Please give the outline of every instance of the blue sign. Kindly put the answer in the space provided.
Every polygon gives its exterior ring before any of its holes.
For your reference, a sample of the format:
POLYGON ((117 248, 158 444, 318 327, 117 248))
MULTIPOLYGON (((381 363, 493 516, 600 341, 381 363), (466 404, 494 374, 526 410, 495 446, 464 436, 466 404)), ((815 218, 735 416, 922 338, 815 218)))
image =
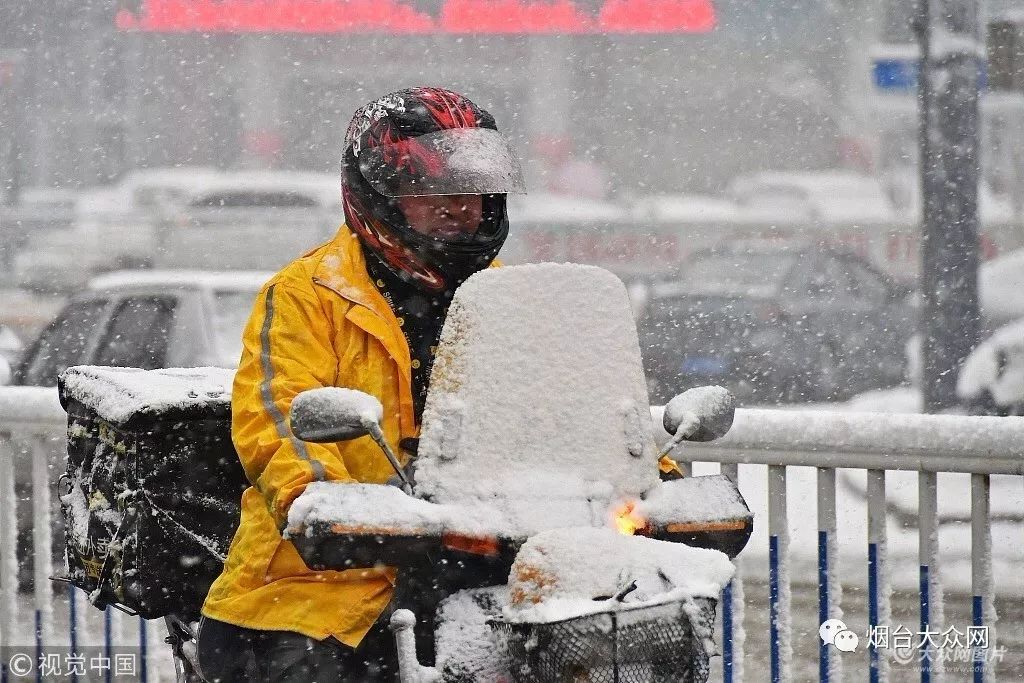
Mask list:
POLYGON ((876 89, 891 92, 907 92, 916 91, 920 70, 920 60, 916 58, 909 59, 905 58, 884 58, 875 60, 872 72, 872 80, 876 89))
MULTIPOLYGON (((916 58, 887 57, 874 60, 872 75, 873 84, 877 90, 890 93, 913 93, 917 90, 920 71, 920 60, 916 58)), ((984 60, 978 59, 978 87, 983 90, 987 88, 987 66, 984 60)))

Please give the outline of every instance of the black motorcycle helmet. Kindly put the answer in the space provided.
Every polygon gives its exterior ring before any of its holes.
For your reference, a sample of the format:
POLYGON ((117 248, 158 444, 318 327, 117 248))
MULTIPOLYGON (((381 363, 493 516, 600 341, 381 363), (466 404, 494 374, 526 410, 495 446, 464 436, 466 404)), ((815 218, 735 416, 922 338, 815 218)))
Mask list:
POLYGON ((454 289, 470 275, 490 265, 508 236, 506 193, 523 191, 522 173, 507 139, 498 132, 493 117, 461 94, 439 88, 416 88, 396 91, 362 107, 355 114, 347 130, 341 173, 343 204, 347 223, 367 249, 371 251, 397 276, 429 294, 454 289), (483 195, 482 223, 474 234, 457 239, 443 239, 422 234, 411 228, 396 199, 403 196, 475 194, 483 195))

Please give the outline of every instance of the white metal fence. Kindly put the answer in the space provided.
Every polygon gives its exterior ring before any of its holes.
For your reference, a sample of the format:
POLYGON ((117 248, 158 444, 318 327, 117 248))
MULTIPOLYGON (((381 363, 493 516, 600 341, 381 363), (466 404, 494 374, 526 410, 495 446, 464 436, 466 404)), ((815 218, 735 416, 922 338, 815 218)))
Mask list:
POLYGON ((58 513, 56 494, 57 481, 64 471, 67 419, 54 389, 27 387, 1 387, 0 392, 0 654, 0 680, 137 680, 146 682, 173 679, 173 669, 168 650, 161 641, 164 634, 162 622, 148 622, 110 608, 103 612, 92 608, 84 592, 50 580, 55 568, 52 558, 54 524, 51 519, 58 513), (31 596, 18 590, 27 577, 19 565, 31 558, 31 596))
MULTIPOLYGON (((742 410, 729 434, 718 442, 688 446, 688 460, 721 463, 722 471, 739 482, 739 464, 756 464, 768 466, 768 575, 770 622, 770 675, 773 682, 794 680, 791 669, 793 627, 790 612, 788 467, 816 467, 817 491, 798 491, 802 503, 816 496, 819 623, 840 616, 838 597, 842 584, 838 573, 837 472, 841 467, 867 470, 866 503, 867 529, 864 550, 868 579, 868 626, 876 641, 869 642, 869 682, 889 680, 889 649, 881 637, 890 626, 890 587, 888 579, 886 473, 899 470, 918 472, 919 600, 920 633, 936 631, 943 623, 944 600, 938 572, 943 560, 938 545, 939 529, 937 475, 944 473, 970 474, 971 570, 972 632, 977 639, 972 649, 971 680, 994 681, 993 662, 979 638, 994 633, 995 620, 990 507, 990 476, 1011 474, 1024 483, 1024 418, 1012 418, 838 413, 763 410, 742 410)), ((744 641, 734 626, 743 620, 743 579, 738 577, 723 595, 723 678, 727 683, 742 680, 744 641)), ((940 644, 922 637, 917 658, 922 683, 938 679, 942 664, 935 651, 940 644)), ((819 681, 839 681, 840 651, 822 642, 819 649, 819 681)), ((817 624, 806 630, 815 635, 817 624)))
MULTIPOLYGON (((937 475, 945 472, 970 474, 972 628, 992 628, 995 622, 990 509, 990 476, 1011 475, 1024 482, 1024 418, 857 414, 766 410, 739 410, 731 433, 716 443, 683 446, 688 461, 718 463, 746 492, 739 465, 767 465, 768 576, 759 578, 768 583, 770 680, 793 681, 789 515, 786 469, 796 465, 816 468, 816 489, 799 490, 800 503, 816 498, 817 522, 817 574, 819 623, 838 615, 842 579, 838 573, 837 471, 844 468, 866 470, 864 562, 868 572, 867 611, 870 628, 885 627, 889 622, 890 596, 886 525, 886 472, 901 470, 919 473, 920 626, 927 629, 943 623, 943 594, 936 570, 944 558, 939 553, 937 475)), ((129 643, 139 654, 137 678, 150 681, 169 671, 169 652, 159 641, 155 625, 111 611, 101 615, 78 590, 56 590, 50 580, 55 483, 63 471, 66 419, 53 389, 0 387, 0 652, 11 653, 16 647, 43 649, 45 645, 88 645, 108 651, 129 643), (18 594, 19 546, 19 526, 30 531, 34 589, 30 599, 18 594)), ((746 637, 741 626, 744 616, 744 580, 739 574, 722 595, 722 678, 726 682, 742 681, 746 637)), ((823 644, 819 650, 819 680, 839 681, 839 651, 823 644)), ((871 644, 868 677, 871 682, 889 680, 889 666, 885 648, 871 644)), ((973 681, 994 681, 991 661, 985 659, 971 672, 973 681)), ((925 656, 920 666, 922 682, 937 680, 938 668, 925 656)), ((655 408, 655 423, 660 425, 660 409, 655 408)))

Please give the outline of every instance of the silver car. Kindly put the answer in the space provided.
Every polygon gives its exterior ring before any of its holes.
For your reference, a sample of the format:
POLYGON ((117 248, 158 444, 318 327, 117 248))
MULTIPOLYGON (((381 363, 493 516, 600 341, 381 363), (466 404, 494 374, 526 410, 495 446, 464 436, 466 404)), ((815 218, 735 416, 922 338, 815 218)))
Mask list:
POLYGON ((14 374, 14 384, 37 386, 54 386, 59 373, 69 366, 87 364, 144 368, 217 366, 236 367, 241 353, 241 334, 258 290, 273 275, 268 272, 244 271, 227 272, 154 270, 114 272, 93 279, 85 290, 73 297, 26 351, 14 374))

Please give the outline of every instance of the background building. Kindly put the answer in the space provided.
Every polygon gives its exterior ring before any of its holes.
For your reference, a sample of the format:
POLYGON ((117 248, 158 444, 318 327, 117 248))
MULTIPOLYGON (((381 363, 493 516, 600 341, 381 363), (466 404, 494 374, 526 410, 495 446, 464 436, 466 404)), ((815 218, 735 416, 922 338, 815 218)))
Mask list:
MULTIPOLYGON (((87 186, 111 181, 128 169, 172 164, 288 168, 334 171, 345 126, 354 108, 376 95, 407 85, 430 83, 466 90, 516 136, 532 166, 531 183, 543 187, 556 159, 568 156, 601 169, 611 192, 626 194, 720 189, 737 173, 761 169, 812 169, 859 163, 855 130, 844 114, 844 91, 851 72, 846 59, 851 46, 841 5, 809 0, 757 3, 740 0, 679 0, 678 5, 707 5, 714 13, 668 33, 466 33, 310 32, 251 30, 251 25, 213 31, 179 26, 173 30, 138 30, 153 12, 174 3, 169 0, 129 3, 104 0, 11 0, 0 11, 0 52, 14 70, 2 87, 6 185, 87 186)), ((458 12, 433 0, 423 0, 413 8, 426 13, 458 12)), ((232 1, 189 0, 178 5, 216 7, 232 1)), ((551 8, 531 30, 544 31, 557 12, 551 8)), ((368 3, 386 17, 395 3, 368 3)), ((284 7, 303 0, 280 0, 262 5, 284 7)))

